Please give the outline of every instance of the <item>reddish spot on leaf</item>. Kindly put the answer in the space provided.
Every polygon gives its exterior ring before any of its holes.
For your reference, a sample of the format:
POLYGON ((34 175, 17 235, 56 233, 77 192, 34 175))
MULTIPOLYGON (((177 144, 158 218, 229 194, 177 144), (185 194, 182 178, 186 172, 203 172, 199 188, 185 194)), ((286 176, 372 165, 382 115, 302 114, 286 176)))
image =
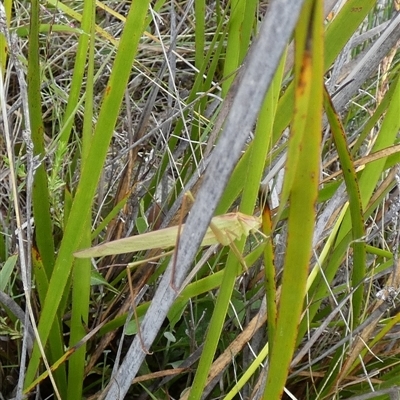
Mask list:
POLYGON ((41 256, 39 252, 36 247, 32 247, 32 256, 36 261, 41 262, 42 262, 41 256))
POLYGON ((309 51, 305 51, 300 71, 297 90, 299 96, 302 96, 308 84, 309 74, 309 72, 311 68, 311 54, 309 51))

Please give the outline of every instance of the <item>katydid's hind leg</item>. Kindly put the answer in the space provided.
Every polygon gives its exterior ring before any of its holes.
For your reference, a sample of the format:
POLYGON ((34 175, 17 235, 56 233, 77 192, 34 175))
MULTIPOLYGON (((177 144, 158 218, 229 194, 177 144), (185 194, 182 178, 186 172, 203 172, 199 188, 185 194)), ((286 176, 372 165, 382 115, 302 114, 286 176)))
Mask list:
POLYGON ((238 259, 240 263, 244 269, 246 274, 248 274, 249 271, 246 263, 242 255, 237 247, 233 241, 230 245, 231 248, 234 253, 238 259))
POLYGON ((246 274, 247 272, 248 274, 248 268, 242 254, 241 254, 239 250, 235 244, 235 240, 229 232, 230 231, 225 231, 226 236, 230 239, 230 241, 229 246, 237 258, 244 269, 246 274))

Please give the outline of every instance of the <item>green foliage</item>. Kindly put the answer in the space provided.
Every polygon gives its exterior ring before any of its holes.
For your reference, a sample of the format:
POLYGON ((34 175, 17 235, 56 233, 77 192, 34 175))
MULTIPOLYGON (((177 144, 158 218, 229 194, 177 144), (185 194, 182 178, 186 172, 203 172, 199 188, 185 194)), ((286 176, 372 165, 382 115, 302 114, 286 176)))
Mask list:
MULTIPOLYGON (((28 5, 7 0, 1 5, 4 24, 0 38, 1 98, 4 138, 0 139, 1 194, 0 221, 0 334, 4 339, 0 348, 0 396, 9 397, 16 386, 18 400, 40 389, 39 398, 79 399, 93 397, 111 399, 116 388, 126 399, 146 393, 156 399, 245 398, 280 399, 285 391, 296 399, 351 398, 376 391, 377 398, 389 398, 399 385, 398 337, 392 336, 399 319, 397 294, 400 290, 398 255, 400 89, 398 42, 400 27, 381 44, 387 51, 377 59, 373 73, 364 72, 363 56, 382 35, 382 22, 396 23, 397 2, 365 0, 330 2, 334 10, 324 10, 321 0, 305 0, 291 38, 280 51, 283 56, 274 72, 242 152, 227 183, 217 174, 210 176, 210 161, 228 133, 231 145, 223 149, 228 156, 242 132, 227 132, 229 117, 243 110, 250 115, 249 104, 235 102, 249 63, 248 50, 256 47, 262 19, 272 6, 263 1, 191 2, 140 1, 98 2, 31 1, 28 5), (182 252, 196 251, 188 279, 180 287, 178 255, 158 249, 179 247, 189 221, 185 224, 189 211, 216 209, 202 248, 191 242, 182 252), (141 247, 123 247, 121 251, 96 253, 99 244, 129 237, 141 247), (200 188, 211 184, 224 188, 222 196, 205 203, 200 188), (149 308, 158 312, 162 325, 150 324, 149 308), (77 258, 79 250, 91 248, 86 255, 104 258, 77 258), (352 71, 358 71, 358 88, 353 85, 352 71), (113 376, 123 360, 130 365, 113 376), (242 225, 239 215, 253 222, 242 225), (338 101, 346 93, 345 106, 338 101)), ((270 54, 259 54, 260 60, 269 60, 270 54)))

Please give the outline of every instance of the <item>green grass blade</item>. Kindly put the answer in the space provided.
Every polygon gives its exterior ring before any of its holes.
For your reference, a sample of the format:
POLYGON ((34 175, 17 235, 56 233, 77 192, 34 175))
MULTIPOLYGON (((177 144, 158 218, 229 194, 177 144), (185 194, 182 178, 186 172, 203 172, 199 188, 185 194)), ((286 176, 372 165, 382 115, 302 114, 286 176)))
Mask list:
POLYGON ((195 66, 200 70, 203 66, 204 60, 205 38, 205 31, 206 11, 206 7, 205 0, 195 0, 195 15, 196 19, 195 30, 195 45, 196 43, 195 66))
MULTIPOLYGON (((354 259, 353 266, 353 286, 355 287, 365 276, 366 264, 365 249, 365 245, 362 239, 365 234, 364 228, 363 209, 354 164, 347 146, 347 141, 345 136, 345 132, 338 115, 335 111, 332 101, 326 89, 324 90, 324 97, 325 109, 338 153, 341 164, 349 198, 349 206, 351 219, 353 238, 354 259)), ((353 299, 353 322, 357 323, 361 312, 364 293, 363 287, 361 285, 354 294, 353 299)))
POLYGON ((322 3, 317 0, 305 2, 296 30, 296 73, 295 80, 296 88, 295 109, 286 168, 287 173, 292 168, 296 169, 295 178, 291 180, 289 217, 288 222, 288 236, 282 283, 282 288, 279 307, 275 338, 272 348, 266 385, 264 395, 264 399, 278 399, 282 396, 292 356, 294 352, 298 333, 298 325, 303 308, 312 244, 315 216, 315 203, 317 199, 318 191, 323 86, 323 16, 322 3), (293 154, 292 145, 299 154, 292 166, 289 155, 293 154), (302 142, 292 138, 297 135, 302 136, 302 142), (300 120, 306 118, 306 125, 300 120), (297 132, 299 128, 305 131, 297 132), (303 103, 309 104, 307 108, 303 103))
POLYGON ((231 0, 230 9, 229 28, 227 40, 227 46, 224 67, 224 76, 229 77, 223 84, 223 97, 226 94, 234 78, 232 74, 239 67, 243 60, 248 48, 252 31, 252 25, 254 18, 256 2, 253 0, 231 0))
MULTIPOLYGON (((48 286, 49 282, 43 263, 39 254, 34 248, 32 251, 32 257, 33 271, 35 278, 35 283, 39 299, 41 304, 45 304, 46 295, 48 291, 48 286)), ((61 332, 62 332, 60 323, 57 318, 51 328, 49 336, 49 341, 51 342, 50 351, 50 356, 48 360, 52 364, 58 359, 62 357, 64 353, 64 345, 61 332)), ((59 391, 61 396, 66 397, 67 391, 67 378, 65 364, 62 364, 53 374, 59 391)))
MULTIPOLYGON (((52 273, 54 265, 54 255, 55 251, 53 237, 53 229, 52 218, 50 214, 50 206, 48 180, 44 162, 42 160, 35 173, 32 197, 33 203, 33 213, 35 221, 35 237, 42 265, 46 276, 41 277, 37 275, 37 269, 34 268, 35 278, 43 283, 43 289, 47 289, 47 281, 50 277, 52 273)), ((28 61, 28 98, 31 132, 32 141, 34 146, 34 154, 42 159, 45 155, 44 142, 44 128, 42 119, 41 98, 41 70, 39 60, 39 1, 31 1, 31 12, 28 61)), ((52 339, 50 343, 50 349, 51 357, 55 359, 59 358, 62 354, 63 348, 61 341, 62 334, 58 323, 52 321, 49 325, 49 332, 52 339)), ((63 366, 55 372, 54 376, 60 395, 65 397, 67 389, 67 382, 65 366, 63 366)), ((44 293, 40 297, 41 303, 45 302, 44 293)))
MULTIPOLYGON (((379 134, 376 138, 372 152, 375 152, 393 145, 396 139, 398 131, 400 127, 400 121, 398 117, 400 110, 400 81, 398 77, 393 84, 395 88, 393 92, 393 96, 385 115, 379 134)), ((359 179, 359 185, 362 205, 364 209, 368 204, 375 189, 377 183, 386 167, 387 156, 370 163, 369 162, 363 170, 359 179)), ((343 223, 340 231, 338 235, 338 240, 341 241, 351 229, 352 222, 350 215, 347 215, 343 223)))
MULTIPOLYGON (((188 399, 193 400, 200 399, 204 389, 205 384, 216 349, 220 339, 221 333, 228 309, 232 294, 234 283, 236 279, 237 271, 240 265, 236 255, 230 251, 224 271, 221 286, 213 314, 209 324, 209 328, 207 334, 204 345, 204 349, 202 353, 192 387, 188 399)), ((239 252, 243 251, 245 241, 241 240, 240 242, 236 242, 235 244, 239 252)))
MULTIPOLYGON (((38 156, 42 159, 45 155, 44 144, 44 128, 42 120, 41 97, 40 89, 41 85, 41 71, 39 61, 39 1, 35 0, 31 2, 31 13, 28 62, 28 95, 30 120, 32 135, 32 139, 34 146, 34 154, 38 156)), ((51 276, 54 264, 54 255, 55 251, 54 247, 52 219, 50 213, 50 205, 47 175, 44 164, 42 161, 35 172, 33 192, 33 210, 35 222, 35 233, 37 245, 47 274, 48 278, 51 276)))
MULTIPOLYGON (((143 32, 146 15, 148 9, 149 1, 134 1, 131 6, 116 56, 114 66, 105 93, 97 125, 93 135, 88 156, 84 163, 81 177, 66 228, 49 286, 49 290, 39 324, 39 330, 42 342, 46 344, 51 325, 56 315, 59 304, 72 269, 73 261, 73 253, 78 247, 82 239, 81 226, 89 221, 92 202, 111 138, 130 71, 140 38, 143 32)), ((27 371, 26 384, 32 383, 39 364, 39 353, 36 345, 27 371)))
MULTIPOLYGON (((276 329, 276 318, 277 314, 275 268, 273 260, 273 242, 272 223, 269 211, 263 203, 266 199, 260 198, 260 205, 262 210, 263 230, 264 234, 268 237, 264 254, 265 272, 265 286, 267 301, 268 330, 269 344, 270 351, 276 329)), ((286 54, 284 54, 270 89, 266 97, 265 103, 261 111, 257 127, 256 135, 263 136, 263 140, 269 142, 272 148, 272 141, 273 125, 275 118, 279 99, 280 89, 282 83, 283 73, 286 58, 286 54)), ((260 144, 254 141, 254 146, 259 146, 260 144)), ((266 153, 264 159, 268 159, 266 153)), ((261 182, 261 176, 258 177, 261 182)))
MULTIPOLYGON (((71 317, 70 338, 69 347, 71 348, 81 341, 85 336, 87 332, 86 330, 88 325, 91 274, 91 264, 90 260, 79 260, 74 263, 74 267, 72 273, 72 304, 71 317)), ((94 77, 94 49, 95 27, 95 18, 96 2, 93 0, 85 2, 82 18, 82 28, 85 33, 82 37, 90 37, 87 61, 88 66, 85 105, 82 147, 82 158, 87 159, 92 137, 92 127, 94 103, 93 101, 94 77)), ((82 398, 84 376, 86 361, 86 344, 84 344, 71 355, 68 365, 68 394, 67 399, 72 400, 82 398)), ((84 246, 90 245, 91 239, 91 224, 89 219, 82 226, 82 236, 81 245, 84 246)), ((86 57, 78 61, 83 65, 83 68, 78 68, 83 70, 86 57)), ((84 47, 86 40, 84 40, 79 44, 84 47)))

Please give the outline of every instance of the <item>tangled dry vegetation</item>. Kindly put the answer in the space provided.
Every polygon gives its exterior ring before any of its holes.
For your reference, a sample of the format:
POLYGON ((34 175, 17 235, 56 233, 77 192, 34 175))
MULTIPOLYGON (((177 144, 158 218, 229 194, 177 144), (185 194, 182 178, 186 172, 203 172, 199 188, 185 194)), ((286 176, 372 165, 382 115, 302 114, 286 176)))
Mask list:
POLYGON ((240 0, 222 1, 14 1, 8 0, 0 8, 1 122, 0 159, 0 398, 75 399, 84 398, 225 399, 387 399, 400 398, 398 339, 400 271, 398 264, 400 195, 399 138, 400 118, 399 47, 400 35, 400 3, 395 0, 275 1, 240 0), (74 257, 80 249, 145 233, 162 232, 144 237, 141 251, 126 250, 91 259, 74 257), (212 246, 198 247, 213 215, 223 215, 209 225, 212 246), (161 248, 176 246, 179 250, 174 253, 161 248), (265 37, 268 27, 278 34, 265 37), (254 223, 250 233, 243 221, 254 223), (175 233, 161 229, 177 226, 175 233), (166 238, 170 245, 159 245, 166 238))

